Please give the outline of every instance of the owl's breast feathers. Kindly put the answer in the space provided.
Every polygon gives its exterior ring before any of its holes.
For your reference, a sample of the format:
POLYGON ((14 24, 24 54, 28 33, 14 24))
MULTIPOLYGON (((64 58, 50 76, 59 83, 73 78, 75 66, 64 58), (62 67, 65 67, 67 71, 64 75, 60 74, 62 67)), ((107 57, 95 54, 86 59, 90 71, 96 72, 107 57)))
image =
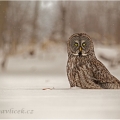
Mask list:
POLYGON ((84 59, 80 59, 80 57, 70 56, 68 60, 67 67, 67 71, 68 79, 70 83, 71 88, 72 87, 76 87, 74 86, 80 87, 84 89, 101 89, 101 86, 97 84, 93 81, 91 76, 93 76, 92 72, 88 69, 90 69, 90 66, 86 64, 85 57, 84 59))

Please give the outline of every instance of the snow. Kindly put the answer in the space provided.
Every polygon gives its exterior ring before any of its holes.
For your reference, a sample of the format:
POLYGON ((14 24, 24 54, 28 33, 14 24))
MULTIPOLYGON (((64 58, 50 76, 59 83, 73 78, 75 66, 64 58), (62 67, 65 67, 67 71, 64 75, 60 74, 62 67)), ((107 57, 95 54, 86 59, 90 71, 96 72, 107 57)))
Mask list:
MULTIPOLYGON (((120 90, 85 90, 77 88, 70 89, 68 80, 67 79, 66 70, 67 54, 65 48, 59 48, 58 53, 54 52, 54 50, 49 51, 45 52, 41 52, 33 57, 27 56, 25 58, 26 54, 21 57, 21 55, 17 55, 14 57, 10 57, 8 61, 7 68, 5 72, 0 71, 0 118, 37 118, 46 119, 44 118, 53 119, 53 118, 60 119, 66 119, 88 118, 95 119, 99 118, 110 119, 120 118, 120 90), (28 110, 33 110, 33 114, 19 113, 21 114, 13 113, 1 113, 2 110, 11 110, 9 109, 16 110, 22 110, 20 109, 28 110), (46 90, 42 90, 45 88, 52 88, 46 90)), ((117 49, 113 48, 107 48, 96 47, 95 49, 97 57, 99 58, 98 54, 101 53, 115 57, 117 49)), ((113 69, 110 67, 108 65, 105 61, 101 60, 110 71, 113 75, 120 79, 120 66, 113 69)))
POLYGON ((75 119, 80 118, 107 118, 120 118, 120 91, 118 90, 91 90, 17 90, 19 91, 13 90, 6 90, 8 91, 4 91, 4 96, 2 93, 2 99, 0 100, 0 104, 1 108, 0 109, 6 110, 7 109, 8 110, 12 108, 15 110, 19 110, 23 109, 28 110, 33 110, 33 114, 4 114, 0 116, 2 118, 42 118, 50 118, 48 119, 57 118, 61 119, 64 118, 68 118, 66 119, 73 118, 75 119))

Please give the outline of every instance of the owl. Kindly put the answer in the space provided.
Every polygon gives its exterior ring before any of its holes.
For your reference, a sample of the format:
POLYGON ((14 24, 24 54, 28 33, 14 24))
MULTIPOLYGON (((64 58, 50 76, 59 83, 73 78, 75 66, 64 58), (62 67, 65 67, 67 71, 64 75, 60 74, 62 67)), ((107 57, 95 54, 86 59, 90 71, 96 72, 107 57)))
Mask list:
POLYGON ((85 33, 75 33, 77 34, 73 34, 69 39, 67 43, 68 60, 67 63, 67 74, 70 85, 70 87, 79 87, 83 89, 120 89, 120 81, 110 73, 106 67, 96 58, 94 50, 94 46, 91 38, 85 33))

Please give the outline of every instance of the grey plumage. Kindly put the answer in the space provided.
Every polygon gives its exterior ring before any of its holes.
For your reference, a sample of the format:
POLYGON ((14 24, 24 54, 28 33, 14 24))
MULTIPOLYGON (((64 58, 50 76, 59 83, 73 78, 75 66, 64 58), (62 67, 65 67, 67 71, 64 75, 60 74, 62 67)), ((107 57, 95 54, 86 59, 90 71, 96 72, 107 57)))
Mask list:
POLYGON ((75 87, 76 86, 85 89, 120 89, 120 81, 112 75, 111 74, 108 70, 96 57, 94 51, 94 46, 92 40, 87 34, 83 33, 75 33, 77 34, 73 34, 69 39, 67 45, 68 56, 67 69, 67 74, 69 82, 71 87, 75 87))

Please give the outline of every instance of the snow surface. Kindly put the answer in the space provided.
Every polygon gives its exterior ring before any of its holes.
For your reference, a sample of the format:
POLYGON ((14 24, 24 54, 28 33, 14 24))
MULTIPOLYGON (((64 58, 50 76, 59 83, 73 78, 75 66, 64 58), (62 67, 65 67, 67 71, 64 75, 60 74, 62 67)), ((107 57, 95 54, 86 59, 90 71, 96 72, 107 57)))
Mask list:
MULTIPOLYGON (((55 118, 65 119, 65 118, 69 119, 76 118, 109 118, 120 118, 120 90, 85 90, 76 88, 70 89, 68 80, 67 79, 66 70, 67 54, 65 48, 61 48, 57 54, 53 50, 45 52, 41 52, 33 57, 26 57, 26 54, 21 57, 21 55, 17 55, 14 57, 10 57, 8 61, 7 70, 4 72, 0 71, 0 118, 46 118, 50 119, 55 118), (23 114, 1 113, 2 110, 11 110, 9 109, 16 110, 22 110, 20 109, 29 110, 33 110, 33 114, 23 114), (43 91, 44 88, 51 88, 52 90, 48 89, 43 91)), ((96 47, 96 55, 98 56, 99 53, 103 53, 105 55, 109 55, 115 57, 117 54, 117 49, 111 48, 107 48, 96 47)), ((101 60, 110 71, 113 75, 120 79, 120 66, 113 69, 109 67, 107 63, 101 60)))

